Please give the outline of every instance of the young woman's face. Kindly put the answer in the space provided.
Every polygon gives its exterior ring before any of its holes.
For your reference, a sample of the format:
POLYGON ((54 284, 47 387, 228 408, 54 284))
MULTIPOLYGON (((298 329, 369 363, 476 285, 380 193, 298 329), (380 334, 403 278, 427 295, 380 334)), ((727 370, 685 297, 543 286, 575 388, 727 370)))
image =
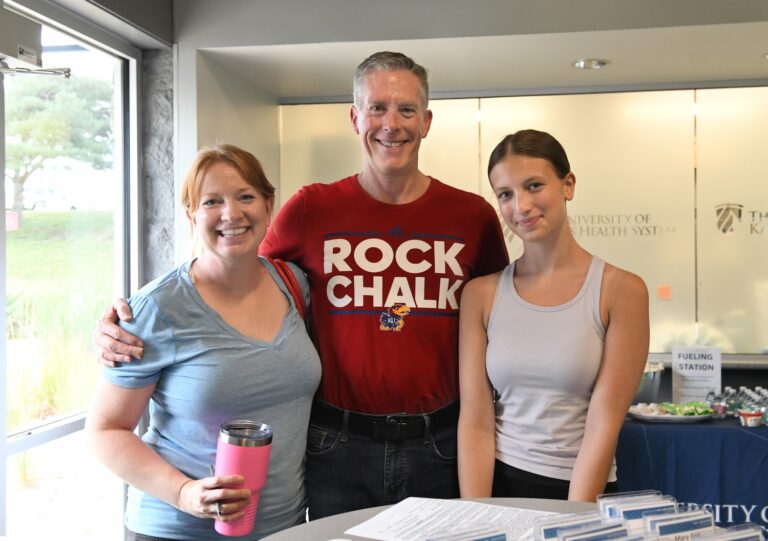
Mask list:
POLYGON ((502 216, 511 230, 525 242, 533 242, 545 239, 560 232, 567 222, 566 202, 573 198, 575 183, 575 176, 569 172, 563 179, 559 178, 553 166, 548 160, 522 155, 509 155, 495 165, 490 174, 490 182, 497 199, 502 216))
POLYGON ((207 253, 223 259, 234 260, 241 256, 255 254, 271 220, 272 200, 267 200, 252 186, 246 181, 234 167, 224 162, 219 162, 210 166, 204 177, 201 185, 198 206, 187 213, 207 253))

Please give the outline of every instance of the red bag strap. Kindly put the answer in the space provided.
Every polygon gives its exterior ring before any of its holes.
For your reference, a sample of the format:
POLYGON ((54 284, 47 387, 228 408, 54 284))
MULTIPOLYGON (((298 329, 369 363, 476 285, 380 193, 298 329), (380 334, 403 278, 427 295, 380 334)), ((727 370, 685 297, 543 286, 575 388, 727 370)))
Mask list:
POLYGON ((293 298, 297 309, 302 319, 306 319, 306 306, 305 299, 298 282, 295 276, 284 260, 278 259, 267 258, 271 263, 285 284, 289 292, 293 298))

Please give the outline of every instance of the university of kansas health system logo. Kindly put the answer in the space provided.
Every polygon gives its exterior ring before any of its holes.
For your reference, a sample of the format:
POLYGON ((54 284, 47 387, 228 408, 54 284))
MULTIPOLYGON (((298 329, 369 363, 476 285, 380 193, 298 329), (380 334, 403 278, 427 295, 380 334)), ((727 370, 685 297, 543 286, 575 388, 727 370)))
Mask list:
POLYGON ((718 229, 721 233, 726 234, 733 233, 735 224, 737 222, 741 222, 743 207, 741 204, 725 203, 726 204, 717 205, 715 208, 718 229))

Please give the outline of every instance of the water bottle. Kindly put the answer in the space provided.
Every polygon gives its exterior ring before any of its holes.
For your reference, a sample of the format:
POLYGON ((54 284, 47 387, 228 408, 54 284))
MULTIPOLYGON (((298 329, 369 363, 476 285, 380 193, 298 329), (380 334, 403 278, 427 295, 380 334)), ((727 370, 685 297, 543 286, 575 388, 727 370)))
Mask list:
POLYGON ((725 387, 725 399, 727 415, 730 416, 737 416, 738 404, 735 390, 731 387, 725 387))
POLYGON ((219 433, 215 469, 216 475, 240 475, 244 477, 243 487, 251 490, 252 495, 249 505, 245 508, 243 517, 233 522, 215 521, 215 530, 221 534, 229 536, 241 536, 249 534, 254 526, 260 492, 266 482, 273 434, 270 426, 248 420, 233 420, 222 425, 219 433))
POLYGON ((724 419, 727 415, 728 411, 728 407, 725 399, 725 395, 718 393, 713 393, 712 401, 710 402, 710 406, 713 411, 713 418, 718 419, 724 419))

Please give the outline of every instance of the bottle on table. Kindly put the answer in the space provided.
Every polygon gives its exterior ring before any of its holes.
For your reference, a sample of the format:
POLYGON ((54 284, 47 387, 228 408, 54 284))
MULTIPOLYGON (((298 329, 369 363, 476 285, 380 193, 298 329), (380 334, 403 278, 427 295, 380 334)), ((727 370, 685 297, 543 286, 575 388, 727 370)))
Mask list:
POLYGON ((730 416, 737 416, 738 404, 736 391, 730 386, 726 386, 724 393, 724 399, 726 403, 727 415, 730 416))
POLYGON ((726 417, 728 409, 724 394, 720 393, 713 389, 707 394, 706 399, 714 413, 713 414, 713 418, 722 419, 726 417))

